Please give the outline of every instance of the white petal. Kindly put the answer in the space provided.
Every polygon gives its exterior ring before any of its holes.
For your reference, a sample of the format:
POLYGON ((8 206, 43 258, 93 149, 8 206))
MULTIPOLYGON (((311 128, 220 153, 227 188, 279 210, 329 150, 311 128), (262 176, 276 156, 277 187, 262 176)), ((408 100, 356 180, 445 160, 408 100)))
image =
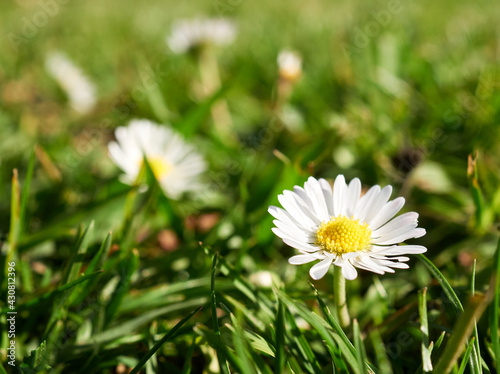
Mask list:
POLYGON ((418 238, 424 236, 426 232, 424 228, 414 228, 410 225, 404 227, 397 231, 399 235, 396 236, 395 234, 391 235, 385 235, 380 238, 373 240, 373 243, 381 245, 385 245, 396 244, 401 243, 408 239, 414 238, 418 238))
POLYGON ((365 195, 361 197, 358 204, 354 214, 354 218, 359 218, 360 222, 364 222, 366 216, 370 209, 372 205, 375 201, 381 189, 380 186, 376 185, 371 187, 365 195))
POLYGON ((299 228, 303 229, 303 231, 312 231, 315 227, 312 222, 309 226, 304 223, 306 222, 300 222, 295 219, 290 213, 283 209, 273 206, 268 207, 268 211, 272 216, 286 224, 292 225, 294 224, 299 228))
POLYGON ((399 216, 395 218, 378 229, 372 232, 372 237, 378 237, 383 236, 404 226, 414 224, 413 228, 417 226, 418 213, 413 212, 409 212, 399 216))
POLYGON ((316 213, 318 217, 321 221, 325 220, 329 220, 330 217, 321 187, 318 181, 314 177, 309 177, 308 181, 304 185, 305 191, 310 198, 313 204, 316 213))
POLYGON ((347 189, 346 206, 346 215, 349 217, 354 215, 360 198, 361 190, 361 183, 358 178, 354 178, 349 184, 347 189))
POLYGON ((322 221, 315 212, 314 207, 310 198, 308 197, 304 198, 300 195, 296 193, 291 191, 285 190, 283 193, 284 196, 295 201, 297 206, 312 220, 317 224, 320 224, 322 221))
POLYGON ((338 175, 335 180, 333 188, 333 204, 334 216, 336 217, 341 215, 345 215, 345 201, 347 186, 346 187, 345 177, 342 175, 338 175))
POLYGON ((375 230, 387 222, 399 212, 404 205, 405 201, 404 197, 399 197, 384 205, 378 214, 371 220, 367 222, 370 226, 372 230, 375 230))
POLYGON ((126 153, 123 150, 116 142, 113 141, 108 144, 108 148, 109 154, 112 159, 124 172, 128 174, 131 179, 135 179, 139 170, 140 162, 132 158, 126 153))
POLYGON ((316 260, 316 257, 308 254, 304 255, 297 255, 290 258, 289 258, 288 262, 293 265, 298 265, 308 263, 316 260))
POLYGON ((369 222, 379 213, 382 208, 388 201, 392 193, 392 186, 388 185, 383 188, 382 189, 376 197, 376 198, 372 205, 368 211, 364 219, 365 222, 369 222))
POLYGON ((379 263, 383 265, 392 268, 404 269, 408 269, 409 267, 409 265, 403 262, 399 262, 386 260, 378 260, 378 264, 379 263))
POLYGON ((311 238, 306 234, 302 231, 297 229, 298 230, 293 231, 289 230, 284 230, 280 228, 274 226, 271 230, 279 237, 283 239, 290 239, 295 241, 298 243, 314 243, 314 239, 311 238))
POLYGON ((324 179, 320 178, 319 181, 323 194, 326 204, 328 211, 328 216, 330 217, 334 215, 333 204, 333 193, 332 188, 328 182, 324 179))
POLYGON ((301 232, 297 230, 295 233, 291 233, 287 231, 285 231, 279 228, 272 228, 273 233, 279 237, 283 239, 287 238, 293 240, 297 242, 303 242, 308 243, 309 239, 300 234, 301 232))
POLYGON ((369 255, 372 258, 380 260, 396 261, 401 262, 409 261, 411 259, 408 257, 402 256, 392 257, 388 257, 386 256, 391 256, 383 253, 378 253, 370 252, 369 255))
POLYGON ((383 274, 385 272, 395 273, 394 272, 394 270, 384 265, 380 260, 372 258, 369 256, 360 256, 360 261, 368 267, 371 268, 371 271, 383 274))
POLYGON ((352 280, 357 277, 357 272, 355 268, 352 265, 349 260, 343 260, 340 256, 335 260, 334 265, 338 266, 342 268, 342 273, 345 279, 352 280))
POLYGON ((367 264, 364 257, 360 256, 352 261, 353 265, 358 268, 372 272, 383 275, 385 272, 382 270, 377 266, 374 267, 371 263, 367 264))
POLYGON ((278 199, 280 203, 287 212, 296 220, 304 224, 305 225, 310 227, 315 225, 315 222, 298 207, 294 199, 287 198, 283 195, 278 195, 278 199))
POLYGON ((382 246, 373 246, 375 251, 378 253, 382 253, 387 256, 399 255, 412 254, 417 254, 424 253, 428 250, 424 246, 418 245, 401 245, 399 246, 384 247, 382 246))
POLYGON ((289 238, 282 238, 283 242, 288 245, 299 250, 307 252, 315 252, 321 249, 322 248, 316 247, 307 243, 299 242, 289 238))
POLYGON ((344 253, 339 255, 342 259, 347 260, 352 259, 359 256, 360 254, 357 252, 347 252, 349 253, 344 253))
POLYGON ((321 279, 327 272, 331 265, 332 261, 332 259, 328 257, 325 258, 325 259, 316 264, 311 268, 309 273, 312 279, 317 280, 321 279))
POLYGON ((313 217, 313 221, 317 223, 316 218, 321 221, 330 218, 328 217, 321 217, 321 214, 318 214, 315 204, 317 205, 316 199, 314 196, 310 196, 302 187, 298 186, 293 186, 293 195, 288 195, 293 197, 299 207, 304 211, 306 211, 307 217, 313 217))
POLYGON ((319 224, 321 221, 318 220, 311 211, 305 204, 303 200, 295 193, 287 190, 285 190, 282 195, 278 195, 278 199, 281 204, 294 218, 300 222, 304 221, 306 225, 310 226, 319 224))
POLYGON ((308 232, 301 229, 294 225, 290 225, 278 220, 273 220, 273 222, 276 226, 279 229, 290 237, 295 238, 300 241, 312 242, 314 241, 314 237, 308 232))
POLYGON ((344 277, 348 280, 353 280, 357 278, 357 272, 355 268, 353 267, 349 261, 346 261, 344 265, 342 267, 342 273, 344 277))

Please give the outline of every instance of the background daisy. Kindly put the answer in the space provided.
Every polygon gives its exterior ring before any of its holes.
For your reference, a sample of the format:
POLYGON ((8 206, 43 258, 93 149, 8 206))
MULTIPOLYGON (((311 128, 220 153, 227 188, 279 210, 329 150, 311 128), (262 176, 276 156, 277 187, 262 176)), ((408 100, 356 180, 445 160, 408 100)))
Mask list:
POLYGON ((167 44, 174 53, 184 53, 193 48, 206 44, 213 44, 223 46, 231 44, 234 40, 236 36, 236 27, 234 23, 227 19, 221 18, 196 18, 189 20, 179 20, 174 23, 170 34, 167 39, 167 44))
POLYGON ((128 127, 118 127, 115 132, 116 140, 109 143, 108 147, 111 158, 125 173, 121 180, 130 185, 135 182, 143 164, 143 157, 146 157, 159 183, 167 196, 175 199, 180 197, 183 192, 199 190, 201 186, 199 177, 206 169, 206 164, 202 156, 197 153, 193 147, 185 142, 181 137, 168 127, 159 125, 147 120, 132 120, 128 127))
POLYGON ((280 78, 291 81, 295 81, 301 76, 302 72, 302 58, 297 52, 289 50, 282 50, 279 54, 277 59, 280 78))
POLYGON ((96 87, 82 71, 64 54, 60 52, 56 52, 49 55, 46 60, 45 67, 49 74, 57 81, 68 97, 70 105, 74 110, 82 114, 88 113, 94 108, 96 101, 96 87))

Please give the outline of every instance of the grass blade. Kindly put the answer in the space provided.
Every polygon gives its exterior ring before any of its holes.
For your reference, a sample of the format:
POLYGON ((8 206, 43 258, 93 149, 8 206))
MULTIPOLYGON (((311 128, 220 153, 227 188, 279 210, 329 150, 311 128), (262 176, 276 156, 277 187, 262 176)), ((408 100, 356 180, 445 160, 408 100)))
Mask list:
POLYGON ((319 374, 323 373, 322 369, 309 343, 302 332, 299 329, 297 325, 294 317, 287 308, 286 310, 287 320, 290 327, 288 330, 290 334, 292 339, 296 344, 300 352, 302 353, 304 360, 301 360, 306 367, 311 366, 309 372, 313 371, 314 373, 319 374))
MULTIPOLYGON (((147 342, 149 349, 153 348, 155 344, 155 336, 157 335, 158 331, 158 323, 156 320, 151 323, 148 334, 147 342)), ((154 374, 157 372, 158 368, 158 361, 154 354, 145 364, 145 374, 154 374)))
MULTIPOLYGON (((110 232, 102 243, 100 248, 93 258, 85 271, 85 275, 89 274, 93 272, 98 268, 102 268, 108 255, 111 246, 112 240, 112 233, 110 232)), ((71 305, 76 305, 82 302, 86 298, 96 285, 100 278, 101 277, 95 277, 92 281, 85 285, 80 285, 75 291, 72 295, 71 305)))
MULTIPOLYGON (((437 268, 426 256, 422 254, 417 254, 418 257, 431 272, 436 278, 440 284, 448 298, 451 302, 455 308, 455 312, 459 315, 464 311, 462 304, 453 289, 449 283, 443 275, 437 268)), ((476 346, 473 347, 471 366, 474 373, 482 373, 481 364, 478 362, 483 360, 479 356, 478 351, 476 346)), ((476 337, 477 340, 477 334, 476 337)))
POLYGON ((253 366, 249 356, 250 351, 249 348, 250 345, 245 336, 244 331, 235 315, 232 313, 221 303, 221 307, 228 313, 231 319, 233 326, 226 324, 227 327, 232 331, 234 348, 237 355, 241 361, 241 370, 242 374, 255 374, 254 366, 253 366))
POLYGON ((441 347, 442 343, 443 342, 447 332, 443 331, 438 339, 435 344, 433 348, 433 351, 436 351, 441 347))
POLYGON ((15 257, 16 249, 19 237, 21 224, 20 223, 20 188, 17 169, 13 170, 12 184, 11 209, 11 215, 10 228, 8 240, 9 244, 6 256, 0 256, 1 271, 0 288, 3 291, 3 285, 6 280, 6 276, 8 272, 9 263, 11 263, 15 257))
POLYGON ((431 351, 429 345, 429 333, 427 315, 427 305, 426 294, 427 288, 423 288, 423 289, 419 291, 419 309, 420 321, 421 325, 420 329, 422 333, 422 345, 421 343, 422 364, 424 372, 431 372, 433 369, 431 358, 431 351))
MULTIPOLYGON (((217 303, 215 291, 215 275, 217 267, 218 257, 218 253, 214 253, 211 276, 211 305, 212 323, 213 329, 215 334, 220 341, 220 331, 218 322, 217 309, 217 303)), ((217 354, 220 367, 222 373, 229 373, 229 369, 228 367, 227 360, 224 356, 222 352, 218 351, 217 350, 217 354)))
POLYGON ((189 374, 191 373, 192 365, 192 358, 194 351, 196 347, 196 336, 193 336, 192 342, 188 350, 185 358, 185 362, 181 374, 189 374))
POLYGON ((494 291, 493 289, 494 298, 492 303, 489 307, 489 322, 491 334, 492 351, 493 353, 492 357, 495 362, 497 369, 500 369, 500 333, 499 328, 500 314, 499 316, 500 308, 500 239, 499 239, 497 248, 494 259, 494 283, 494 291))
POLYGON ((172 338, 175 334, 180 328, 186 322, 195 314, 202 309, 202 305, 200 307, 192 311, 179 322, 167 333, 165 335, 161 340, 156 343, 131 371, 130 374, 137 374, 139 371, 145 364, 160 348, 165 342, 172 338))
POLYGON ((387 355, 385 346, 378 330, 376 329, 370 331, 370 338, 375 351, 377 362, 379 369, 380 373, 384 373, 391 374, 393 373, 392 367, 388 358, 387 355))
POLYGON ((318 333, 329 347, 328 347, 331 352, 337 351, 337 345, 339 345, 340 351, 355 373, 359 373, 357 360, 356 359, 356 352, 354 347, 344 334, 345 338, 342 337, 336 334, 333 334, 328 330, 327 325, 329 327, 328 323, 311 311, 304 305, 296 302, 289 298, 287 295, 280 291, 276 290, 276 292, 281 300, 290 308, 295 309, 301 317, 309 323, 318 333))
POLYGON ((181 237, 183 233, 183 228, 182 224, 183 220, 175 210, 170 201, 163 191, 151 166, 150 162, 145 156, 143 160, 145 168, 145 177, 151 191, 151 197, 146 205, 153 204, 156 197, 159 211, 163 214, 166 220, 166 224, 176 232, 181 237))
POLYGON ((311 282, 309 284, 313 290, 322 311, 330 325, 339 335, 345 344, 350 350, 353 355, 357 354, 354 346, 348 338, 341 327, 338 321, 333 316, 321 297, 320 298, 319 293, 311 282))
POLYGON ((461 362, 459 369, 458 374, 463 374, 465 371, 466 366, 468 361, 472 358, 471 355, 472 349, 475 343, 475 337, 472 337, 472 338, 467 346, 466 350, 461 362))
POLYGON ((283 372, 285 364, 286 359, 285 354, 285 336, 284 313, 284 308, 281 300, 278 300, 278 306, 277 313, 275 321, 276 341, 275 345, 276 349, 275 372, 279 373, 283 372))
POLYGON ((356 356, 358 364, 359 371, 364 374, 368 374, 367 367, 367 360, 365 348, 361 336, 359 326, 357 319, 353 319, 353 328, 354 342, 356 350, 356 356))
MULTIPOLYGON (((23 304, 16 306, 16 311, 20 311, 32 308, 33 307, 41 305, 41 303, 44 303, 61 294, 65 291, 70 289, 81 283, 96 277, 102 273, 102 271, 98 271, 93 273, 80 276, 80 277, 73 281, 65 284, 54 290, 45 294, 40 297, 31 300, 23 304)), ((4 313, 9 309, 4 307, 1 312, 4 313)))
POLYGON ((472 332, 475 321, 479 319, 487 305, 484 295, 476 294, 470 298, 468 305, 454 327, 452 335, 446 346, 444 351, 435 369, 435 373, 441 373, 446 374, 450 372, 463 351, 465 346, 466 341, 472 332))
MULTIPOLYGON (((264 353, 268 356, 275 357, 275 349, 261 336, 251 331, 243 330, 239 321, 226 305, 220 302, 219 304, 221 308, 230 318, 233 325, 228 324, 224 325, 233 333, 233 342, 239 357, 242 359, 242 365, 248 368, 252 368, 257 367, 260 372, 265 373, 272 374, 272 370, 256 351, 257 350, 264 353), (246 356, 249 352, 251 359, 255 362, 253 366, 246 356), (253 348, 245 351, 240 350, 244 346, 253 348), (237 333, 241 335, 236 336, 237 333)), ((240 314, 242 314, 241 310, 237 309, 240 314)), ((249 371, 253 373, 255 371, 249 371)))
POLYGON ((139 74, 143 85, 146 89, 146 96, 150 105, 151 109, 154 114, 162 123, 166 123, 170 116, 170 111, 166 103, 167 101, 164 97, 158 80, 162 78, 156 76, 152 68, 146 63, 144 58, 141 58, 141 69, 139 70, 139 74), (152 84, 147 81, 153 79, 154 83, 152 84))
POLYGON ((219 336, 216 335, 204 325, 198 324, 193 329, 196 333, 206 339, 207 343, 213 347, 217 351, 221 351, 226 358, 228 363, 233 367, 234 371, 238 373, 242 371, 241 367, 242 365, 240 359, 235 354, 231 352, 225 344, 223 344, 219 336))
POLYGON ((15 251, 16 247, 19 237, 21 227, 20 214, 20 186, 17 169, 13 169, 12 185, 11 194, 11 216, 9 236, 9 252, 7 255, 7 262, 10 262, 15 251))
POLYGON ((177 302, 162 308, 151 310, 111 328, 110 328, 92 336, 76 345, 74 349, 78 353, 93 350, 96 345, 110 342, 127 334, 130 334, 143 325, 167 314, 177 312, 186 309, 190 309, 194 307, 208 302, 208 298, 199 298, 191 299, 181 302, 177 302))
POLYGON ((108 304, 106 310, 105 325, 109 324, 114 317, 124 297, 128 292, 131 283, 131 279, 133 275, 137 270, 139 265, 139 252, 135 249, 129 253, 128 258, 124 262, 122 273, 120 277, 119 285, 117 287, 114 291, 108 304))
POLYGON ((81 234, 77 236, 77 241, 73 253, 72 257, 69 262, 68 260, 62 281, 62 284, 66 283, 71 282, 77 278, 80 271, 82 265, 83 257, 87 249, 90 240, 89 238, 94 226, 94 222, 92 221, 82 234, 80 229, 81 234))
POLYGON ((418 257, 434 276, 438 281, 443 289, 446 295, 453 305, 458 316, 463 310, 464 310, 462 304, 451 286, 444 276, 439 270, 426 256, 422 254, 417 254, 418 257))
POLYGON ((483 194, 479 185, 478 179, 477 156, 477 150, 474 157, 469 153, 468 159, 467 176, 469 180, 470 189, 474 204, 476 209, 475 212, 475 223, 476 227, 482 230, 487 229, 486 214, 487 207, 484 200, 483 194))
POLYGON ((193 109, 183 116, 181 121, 177 123, 174 123, 174 127, 187 138, 191 138, 198 130, 199 126, 203 123, 204 119, 209 116, 213 104, 225 95, 225 94, 229 88, 228 84, 217 91, 213 93, 213 95, 207 98, 201 103, 193 109))
MULTIPOLYGON (((475 342, 472 348, 472 353, 470 356, 471 363, 471 367, 473 372, 478 374, 482 374, 482 367, 480 363, 481 357, 479 341, 479 336, 477 326, 477 321, 474 321, 474 328, 473 333, 475 342)), ((473 264, 471 282, 471 295, 475 295, 475 289, 476 267, 476 259, 474 259, 473 264)))
POLYGON ((29 159, 28 167, 21 194, 20 205, 20 221, 19 234, 22 234, 27 226, 25 221, 26 215, 26 210, 30 189, 36 158, 36 154, 34 148, 29 159))
POLYGON ((46 354, 46 343, 44 340, 35 350, 31 351, 30 355, 24 358, 23 362, 20 366, 21 372, 25 371, 21 369, 25 369, 28 372, 34 371, 35 372, 41 372, 52 368, 48 364, 46 354))

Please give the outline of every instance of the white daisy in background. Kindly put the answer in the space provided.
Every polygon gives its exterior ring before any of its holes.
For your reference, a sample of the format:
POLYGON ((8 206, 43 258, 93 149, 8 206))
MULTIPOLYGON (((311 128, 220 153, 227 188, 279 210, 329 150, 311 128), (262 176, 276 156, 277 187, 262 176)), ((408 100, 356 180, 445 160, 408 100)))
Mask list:
POLYGON ((177 20, 172 26, 171 33, 167 39, 167 43, 173 52, 179 54, 184 53, 193 48, 206 44, 213 44, 223 46, 231 44, 234 40, 236 36, 236 27, 234 23, 227 19, 221 18, 197 18, 188 20, 177 20))
POLYGON ((85 75, 67 56, 59 52, 56 52, 49 55, 46 60, 45 67, 48 72, 59 84, 67 95, 71 106, 74 110, 82 114, 90 112, 96 104, 96 86, 85 75))
POLYGON ((273 282, 273 278, 274 274, 273 273, 269 271, 268 271, 263 270, 252 273, 249 278, 250 282, 260 287, 265 288, 272 288, 273 282))
POLYGON ((167 196, 174 199, 179 198, 184 192, 201 190, 202 185, 199 178, 206 169, 206 163, 202 156, 195 151, 194 147, 186 143, 181 137, 168 127, 159 125, 147 120, 132 120, 127 127, 118 127, 115 131, 116 140, 109 143, 108 147, 112 160, 126 173, 122 178, 123 183, 134 184, 143 165, 145 156, 157 180, 167 196))
POLYGON ((343 175, 338 175, 332 188, 326 180, 310 177, 303 187, 295 186, 293 192, 286 190, 278 198, 284 209, 272 206, 268 210, 275 218, 273 232, 288 245, 299 250, 303 254, 290 257, 289 262, 295 265, 321 260, 310 269, 310 276, 316 280, 324 276, 332 264, 341 267, 343 276, 350 280, 357 278, 357 268, 380 274, 387 272, 394 272, 394 268, 409 268, 405 263, 409 258, 401 255, 425 253, 427 249, 420 245, 396 245, 408 239, 421 237, 427 232, 422 228, 417 228, 418 213, 413 212, 405 213, 393 219, 403 206, 405 201, 401 196, 389 202, 392 186, 381 187, 376 184, 361 197, 361 182, 357 177, 347 185, 343 175))
POLYGON ((277 61, 278 62, 279 74, 281 78, 292 82, 297 80, 301 76, 302 72, 302 58, 297 52, 289 50, 284 50, 279 53, 277 61))

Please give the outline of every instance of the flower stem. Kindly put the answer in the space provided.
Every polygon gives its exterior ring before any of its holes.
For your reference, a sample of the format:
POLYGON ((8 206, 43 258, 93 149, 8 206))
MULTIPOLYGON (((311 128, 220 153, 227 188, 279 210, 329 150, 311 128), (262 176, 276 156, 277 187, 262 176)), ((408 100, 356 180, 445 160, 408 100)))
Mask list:
POLYGON ((350 327, 350 317, 348 311, 346 299, 345 279, 342 273, 341 268, 337 267, 334 267, 334 297, 335 305, 340 324, 343 328, 350 327))
MULTIPOLYGON (((212 50, 207 46, 200 51, 199 58, 199 67, 201 79, 203 100, 215 94, 221 87, 221 81, 216 57, 212 50)), ((226 101, 222 98, 212 104, 211 112, 215 127, 218 132, 225 137, 228 137, 234 139, 234 135, 232 132, 232 119, 226 101)))

